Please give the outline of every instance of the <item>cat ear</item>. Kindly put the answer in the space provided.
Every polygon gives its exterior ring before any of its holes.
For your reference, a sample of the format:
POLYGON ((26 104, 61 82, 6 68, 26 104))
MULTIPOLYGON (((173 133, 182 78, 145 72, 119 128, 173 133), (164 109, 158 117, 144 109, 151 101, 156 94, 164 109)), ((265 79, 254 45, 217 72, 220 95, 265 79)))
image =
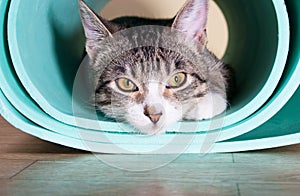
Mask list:
POLYGON ((206 27, 208 15, 208 0, 188 0, 178 13, 171 27, 181 32, 186 33, 189 37, 194 39, 194 40, 198 41, 203 45, 207 44, 206 43, 207 38, 206 33, 206 27))
POLYGON ((91 10, 84 1, 80 0, 79 1, 79 5, 81 20, 84 28, 86 39, 87 37, 86 48, 87 52, 91 58, 94 54, 94 49, 96 48, 100 41, 101 41, 107 37, 112 37, 112 33, 114 33, 118 29, 117 25, 114 24, 106 20, 91 10))

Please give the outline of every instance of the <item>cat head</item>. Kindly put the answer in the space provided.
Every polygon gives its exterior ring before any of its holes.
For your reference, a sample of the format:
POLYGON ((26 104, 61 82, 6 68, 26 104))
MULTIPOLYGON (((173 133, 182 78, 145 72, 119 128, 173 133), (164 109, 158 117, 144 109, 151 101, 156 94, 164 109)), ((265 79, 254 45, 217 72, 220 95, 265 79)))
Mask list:
POLYGON ((165 36, 164 30, 151 26, 138 28, 139 30, 122 33, 122 39, 113 44, 104 40, 113 40, 118 32, 126 31, 126 27, 111 22, 94 13, 83 1, 79 1, 81 17, 86 37, 86 50, 90 59, 91 69, 95 74, 95 93, 94 100, 97 108, 110 117, 129 123, 144 133, 151 134, 163 132, 169 126, 182 119, 195 120, 208 119, 223 112, 226 108, 226 80, 227 74, 222 62, 206 49, 206 28, 208 9, 208 0, 188 0, 175 17, 169 29, 180 33, 186 39, 181 39, 176 34, 165 36))

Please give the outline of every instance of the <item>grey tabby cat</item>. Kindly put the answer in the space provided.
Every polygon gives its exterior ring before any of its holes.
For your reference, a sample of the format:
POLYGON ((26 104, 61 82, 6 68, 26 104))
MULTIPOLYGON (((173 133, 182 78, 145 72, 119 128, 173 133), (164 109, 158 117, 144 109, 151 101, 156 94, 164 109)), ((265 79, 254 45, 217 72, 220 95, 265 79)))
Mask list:
POLYGON ((98 73, 95 79, 95 96, 94 100, 97 108, 107 116, 129 123, 138 129, 141 133, 150 134, 162 133, 173 124, 181 120, 200 120, 209 119, 224 112, 227 107, 228 69, 219 59, 206 48, 207 37, 206 32, 206 27, 208 11, 208 0, 188 0, 178 13, 173 19, 150 19, 135 17, 124 17, 109 21, 93 12, 84 2, 80 0, 79 5, 81 17, 87 40, 86 49, 93 72, 98 73), (188 39, 194 43, 186 47, 196 52, 196 58, 186 58, 190 52, 179 52, 181 47, 175 44, 174 50, 165 48, 158 45, 130 48, 119 55, 103 66, 103 59, 108 51, 114 51, 105 43, 105 39, 113 39, 115 34, 133 27, 141 27, 139 31, 127 34, 119 46, 126 45, 129 40, 151 40, 155 43, 168 42, 172 45, 172 39, 164 40, 162 31, 158 30, 152 25, 169 27, 172 31, 181 32, 188 39))

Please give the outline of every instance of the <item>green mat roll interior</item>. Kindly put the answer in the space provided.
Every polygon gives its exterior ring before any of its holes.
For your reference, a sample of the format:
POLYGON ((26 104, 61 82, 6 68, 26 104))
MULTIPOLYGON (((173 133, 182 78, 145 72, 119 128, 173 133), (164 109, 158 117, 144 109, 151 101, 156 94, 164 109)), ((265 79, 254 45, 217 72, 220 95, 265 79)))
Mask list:
MULTIPOLYGON (((130 126, 112 121, 100 116, 100 122, 89 123, 95 120, 86 118, 89 114, 82 103, 73 101, 72 92, 73 82, 82 59, 81 55, 84 48, 84 37, 78 13, 77 1, 72 2, 65 0, 55 2, 48 0, 33 0, 34 7, 22 0, 1 1, 1 49, 0 60, 1 114, 10 122, 17 127, 29 133, 46 140, 77 148, 99 152, 120 153, 178 153, 187 152, 191 153, 202 152, 223 152, 266 148, 297 143, 299 139, 295 139, 300 131, 300 120, 296 118, 298 92, 290 99, 300 84, 299 55, 299 24, 300 18, 297 10, 300 6, 298 0, 291 0, 285 1, 271 0, 258 1, 238 0, 216 1, 227 19, 230 37, 229 44, 224 60, 235 68, 237 83, 237 92, 229 110, 224 118, 200 122, 182 122, 178 123, 187 133, 175 133, 171 131, 166 134, 155 136, 144 136, 129 132, 125 132, 122 127, 126 126, 129 131, 130 126), (74 103, 77 109, 82 109, 81 116, 74 116, 74 103), (101 129, 94 125, 100 123, 101 129), (78 118, 81 122, 79 128, 78 118)), ((100 10, 108 1, 87 1, 96 10, 100 10)))

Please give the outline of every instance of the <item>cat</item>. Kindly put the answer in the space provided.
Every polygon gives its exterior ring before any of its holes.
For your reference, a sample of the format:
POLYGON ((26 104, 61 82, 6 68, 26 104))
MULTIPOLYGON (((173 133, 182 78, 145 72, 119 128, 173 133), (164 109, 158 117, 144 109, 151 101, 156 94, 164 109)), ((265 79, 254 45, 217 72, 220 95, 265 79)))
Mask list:
POLYGON ((86 38, 86 51, 90 60, 91 70, 96 73, 94 102, 98 110, 102 112, 107 116, 130 124, 143 134, 155 134, 164 133, 167 128, 181 120, 203 120, 212 118, 226 111, 228 103, 227 98, 230 76, 228 67, 210 51, 206 47, 207 40, 206 27, 208 12, 208 0, 188 0, 173 19, 154 19, 126 16, 109 21, 92 11, 83 0, 79 0, 79 10, 86 38), (136 27, 140 27, 138 32, 127 33, 123 40, 119 41, 119 46, 126 46, 128 40, 151 40, 155 43, 167 42, 175 47, 165 48, 160 45, 134 47, 122 52, 109 62, 103 63, 109 52, 114 51, 116 46, 110 45, 104 40, 113 39, 118 32, 129 30, 136 27), (162 32, 156 26, 168 28, 183 35, 187 41, 179 42, 177 38, 164 40, 162 32), (187 49, 183 49, 180 45, 170 42, 187 43, 187 49), (196 55, 186 58, 191 53, 188 49, 194 51, 196 55))

